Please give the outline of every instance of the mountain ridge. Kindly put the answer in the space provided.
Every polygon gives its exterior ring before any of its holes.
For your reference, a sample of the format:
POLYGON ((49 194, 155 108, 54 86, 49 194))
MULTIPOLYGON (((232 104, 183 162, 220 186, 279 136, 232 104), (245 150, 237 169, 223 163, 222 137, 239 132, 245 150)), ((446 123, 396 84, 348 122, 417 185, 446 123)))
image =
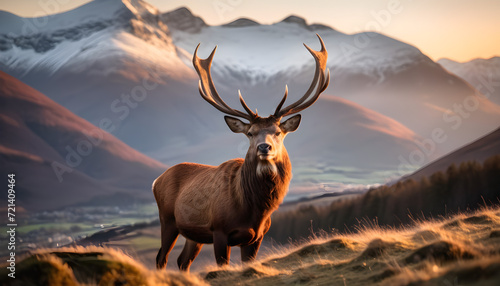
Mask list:
POLYGON ((475 87, 480 92, 487 96, 490 101, 497 104, 500 104, 500 56, 495 56, 487 59, 479 58, 464 62, 458 62, 444 58, 436 61, 448 71, 467 81, 470 85, 475 87))
POLYGON ((461 163, 469 161, 475 161, 481 164, 487 159, 497 154, 500 154, 500 135, 500 127, 494 131, 454 151, 423 167, 417 171, 403 178, 403 180, 410 179, 419 180, 424 177, 428 177, 433 174, 439 172, 444 172, 452 165, 459 167, 461 163))
MULTIPOLYGON (((24 20, 16 26, 8 25, 8 18, 0 33, 0 52, 5 53, 0 68, 14 76, 30 83, 29 74, 37 74, 45 80, 65 67, 69 68, 76 73, 80 73, 85 70, 91 68, 93 64, 115 59, 116 64, 124 61, 120 59, 124 53, 131 55, 122 66, 132 65, 148 67, 160 59, 161 70, 156 73, 164 73, 172 77, 179 79, 186 75, 193 75, 192 70, 184 68, 182 51, 178 51, 171 41, 168 28, 161 20, 157 9, 143 1, 122 0, 103 0, 90 2, 67 12, 32 19, 17 17, 24 20), (23 30, 29 22, 41 22, 45 25, 34 26, 30 31, 20 34, 15 33, 23 30), (138 46, 142 46, 142 51, 134 51, 138 46), (49 75, 43 70, 50 69, 49 75), (178 68, 172 68, 172 64, 178 68)), ((105 73, 120 73, 120 68, 109 70, 105 73)), ((128 71, 137 75, 145 72, 138 69, 138 71, 128 71)), ((102 68, 97 68, 94 72, 98 70, 102 72, 102 68)))
POLYGON ((0 96, 1 108, 0 125, 7 136, 0 138, 0 157, 2 161, 1 168, 3 172, 16 174, 18 207, 33 211, 55 209, 77 203, 83 203, 95 197, 116 193, 127 193, 139 199, 153 200, 149 190, 152 180, 164 170, 166 166, 134 150, 108 133, 83 120, 37 91, 9 75, 0 72, 0 96))

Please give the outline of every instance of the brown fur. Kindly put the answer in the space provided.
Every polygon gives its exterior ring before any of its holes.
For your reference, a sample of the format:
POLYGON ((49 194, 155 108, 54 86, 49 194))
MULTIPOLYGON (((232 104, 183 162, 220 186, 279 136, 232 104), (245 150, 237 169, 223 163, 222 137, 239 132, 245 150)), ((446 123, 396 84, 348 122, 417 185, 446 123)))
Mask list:
POLYGON ((286 194, 291 177, 291 165, 285 148, 281 145, 286 132, 279 136, 275 136, 276 130, 281 130, 276 119, 247 125, 247 129, 257 134, 254 138, 245 159, 235 159, 227 161, 217 167, 190 163, 183 163, 171 167, 154 182, 153 191, 158 205, 162 232, 162 244, 157 257, 157 267, 162 268, 166 263, 170 251, 178 235, 182 234, 188 241, 178 261, 179 268, 187 270, 199 251, 201 244, 214 243, 215 251, 218 264, 225 264, 229 259, 229 246, 238 246, 242 247, 242 261, 248 261, 255 257, 263 237, 270 227, 270 215, 276 210, 286 194), (269 160, 258 159, 257 145, 266 141, 272 144, 276 154, 269 160), (274 164, 276 172, 258 165, 274 164), (262 172, 257 172, 260 167, 262 172))

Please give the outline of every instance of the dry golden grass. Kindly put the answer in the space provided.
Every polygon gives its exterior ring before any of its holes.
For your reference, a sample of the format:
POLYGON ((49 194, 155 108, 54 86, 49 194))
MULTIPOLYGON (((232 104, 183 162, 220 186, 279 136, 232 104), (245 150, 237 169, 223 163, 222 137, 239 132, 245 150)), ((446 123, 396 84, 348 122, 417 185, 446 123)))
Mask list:
POLYGON ((217 285, 391 285, 465 285, 469 284, 500 285, 500 208, 484 208, 473 213, 457 215, 447 219, 415 222, 415 226, 399 229, 383 228, 372 225, 352 234, 318 237, 304 244, 278 250, 272 255, 252 264, 221 269, 208 269, 203 273, 210 284, 217 285))
POLYGON ((112 248, 92 247, 77 247, 39 250, 18 262, 16 270, 16 279, 7 278, 6 268, 2 265, 0 284, 5 285, 208 285, 393 285, 500 285, 500 207, 490 208, 486 207, 475 212, 460 214, 444 219, 424 221, 416 221, 413 227, 399 228, 384 228, 373 225, 359 229, 357 233, 329 236, 324 234, 299 245, 278 248, 270 255, 253 263, 219 268, 211 267, 197 273, 188 274, 175 271, 158 271, 149 269, 121 251, 112 248))
POLYGON ((27 256, 16 265, 16 279, 7 278, 7 272, 1 273, 0 284, 5 285, 117 285, 148 285, 152 286, 169 285, 207 285, 204 281, 196 276, 176 271, 162 271, 150 270, 118 249, 90 246, 88 247, 69 247, 54 249, 45 249, 39 250, 27 256))

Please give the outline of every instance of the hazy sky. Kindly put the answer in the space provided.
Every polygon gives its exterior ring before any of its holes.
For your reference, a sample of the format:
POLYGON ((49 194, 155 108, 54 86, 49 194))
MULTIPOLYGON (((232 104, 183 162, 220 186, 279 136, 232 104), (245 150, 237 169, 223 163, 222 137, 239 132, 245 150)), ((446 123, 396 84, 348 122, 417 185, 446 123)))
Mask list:
MULTIPOLYGON (((487 58, 500 55, 500 0, 367 0, 363 1, 347 0, 312 0, 306 1, 272 0, 150 0, 148 2, 163 12, 186 6, 211 25, 226 23, 241 17, 250 18, 264 24, 274 23, 292 14, 303 17, 310 23, 323 23, 345 33, 353 33, 370 30, 382 33, 415 46, 434 60, 444 57, 459 61, 467 61, 474 58, 487 58)), ((34 17, 69 10, 88 2, 88 0, 0 0, 0 8, 24 17, 34 17)))

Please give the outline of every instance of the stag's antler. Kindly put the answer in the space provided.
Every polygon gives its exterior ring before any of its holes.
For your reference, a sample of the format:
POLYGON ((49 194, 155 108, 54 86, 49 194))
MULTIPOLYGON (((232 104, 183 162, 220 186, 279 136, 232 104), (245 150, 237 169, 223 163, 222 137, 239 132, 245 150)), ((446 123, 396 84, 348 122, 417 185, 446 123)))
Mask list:
POLYGON ((211 75, 210 69, 211 65, 217 46, 214 49, 208 58, 204 59, 200 59, 197 55, 198 47, 199 49, 200 43, 196 49, 194 53, 193 60, 193 64, 200 78, 199 85, 199 91, 201 96, 208 102, 220 111, 227 114, 243 118, 248 120, 251 122, 259 116, 256 113, 252 112, 243 99, 239 91, 239 99, 241 104, 247 113, 237 110, 230 108, 222 99, 218 94, 213 82, 211 75))
POLYGON ((300 112, 315 103, 319 96, 328 86, 330 79, 330 72, 328 68, 327 72, 325 77, 325 72, 327 59, 328 55, 323 41, 320 36, 316 34, 321 44, 321 51, 315 51, 313 50, 305 44, 304 45, 312 55, 314 57, 316 64, 315 74, 311 85, 303 97, 296 102, 286 107, 282 111, 281 109, 287 97, 288 93, 288 88, 286 87, 285 93, 283 98, 279 104, 273 116, 279 118, 300 112), (308 100, 307 100, 311 95, 312 94, 314 95, 308 100), (314 89, 315 93, 313 94, 314 89))

